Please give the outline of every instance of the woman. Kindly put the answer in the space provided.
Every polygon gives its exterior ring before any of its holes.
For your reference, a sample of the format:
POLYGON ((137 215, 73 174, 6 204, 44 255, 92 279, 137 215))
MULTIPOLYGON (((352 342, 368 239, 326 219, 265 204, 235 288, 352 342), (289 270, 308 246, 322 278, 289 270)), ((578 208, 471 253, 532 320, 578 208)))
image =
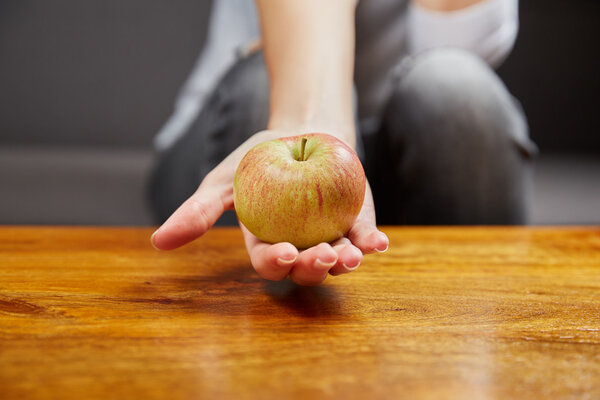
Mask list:
POLYGON ((288 276, 299 285, 317 285, 327 277, 355 270, 365 254, 388 249, 388 237, 376 228, 375 207, 381 224, 502 224, 526 222, 531 185, 529 160, 536 147, 529 141, 526 121, 520 108, 492 69, 504 59, 514 44, 518 25, 517 0, 416 0, 412 2, 385 0, 302 0, 258 0, 255 7, 249 0, 217 1, 213 7, 207 45, 197 67, 185 87, 174 115, 157 138, 159 156, 151 187, 153 207, 159 219, 166 220, 150 239, 155 247, 166 250, 176 248, 206 233, 233 204, 232 180, 239 161, 252 146, 265 140, 311 132, 322 132, 338 137, 356 150, 365 167, 369 183, 361 213, 347 236, 332 243, 325 243, 300 251, 289 243, 265 244, 240 225, 254 269, 265 279, 280 280, 288 276))

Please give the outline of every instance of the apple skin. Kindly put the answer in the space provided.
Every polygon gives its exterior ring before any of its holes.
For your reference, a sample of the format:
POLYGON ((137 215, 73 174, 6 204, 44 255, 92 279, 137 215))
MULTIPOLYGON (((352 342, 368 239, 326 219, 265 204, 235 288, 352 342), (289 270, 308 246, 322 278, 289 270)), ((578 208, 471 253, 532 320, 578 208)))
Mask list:
POLYGON ((366 181, 364 170, 354 150, 338 139, 330 135, 319 133, 312 133, 264 142, 253 147, 241 160, 234 178, 234 204, 238 218, 246 228, 261 240, 268 243, 289 242, 302 250, 323 242, 331 242, 345 235, 360 212, 365 195, 366 181), (302 138, 306 138, 304 161, 299 161, 302 138))

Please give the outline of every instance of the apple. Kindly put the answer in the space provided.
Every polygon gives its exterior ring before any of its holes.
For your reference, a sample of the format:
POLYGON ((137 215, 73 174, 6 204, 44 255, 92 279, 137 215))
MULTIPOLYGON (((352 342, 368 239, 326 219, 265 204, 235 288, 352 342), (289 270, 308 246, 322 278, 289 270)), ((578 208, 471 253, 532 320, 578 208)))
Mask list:
POLYGON ((301 249, 307 248, 323 242, 331 242, 345 235, 360 212, 365 195, 366 179, 360 160, 352 149, 340 140, 328 134, 313 133, 283 138, 261 143, 250 149, 240 162, 234 178, 234 205, 238 218, 245 227, 261 240, 270 243, 289 242, 301 249))

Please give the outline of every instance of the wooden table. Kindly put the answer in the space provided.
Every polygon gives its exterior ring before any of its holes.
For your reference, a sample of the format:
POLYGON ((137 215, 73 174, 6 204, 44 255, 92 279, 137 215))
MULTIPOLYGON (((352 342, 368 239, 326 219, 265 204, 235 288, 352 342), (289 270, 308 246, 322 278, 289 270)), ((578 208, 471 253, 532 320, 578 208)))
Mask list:
POLYGON ((237 229, 216 229, 197 242, 174 252, 158 252, 149 245, 150 228, 117 228, 4 227, 0 229, 0 399, 45 398, 140 398, 196 399, 247 398, 276 399, 363 398, 368 399, 429 398, 547 398, 600 399, 600 228, 386 228, 392 242, 388 253, 367 257, 360 268, 352 274, 328 279, 322 287, 302 288, 288 282, 265 282, 252 271, 237 229))

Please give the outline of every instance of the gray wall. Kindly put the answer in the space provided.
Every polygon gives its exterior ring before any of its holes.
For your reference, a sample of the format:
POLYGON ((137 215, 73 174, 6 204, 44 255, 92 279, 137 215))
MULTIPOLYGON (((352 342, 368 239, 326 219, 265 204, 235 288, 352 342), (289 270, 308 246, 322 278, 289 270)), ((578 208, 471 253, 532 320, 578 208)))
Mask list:
POLYGON ((599 116, 600 70, 600 0, 520 0, 521 29, 514 50, 499 72, 509 88, 522 103, 529 120, 532 137, 543 151, 577 153, 600 154, 599 116))
POLYGON ((0 4, 0 144, 34 144, 150 147, 152 137, 168 117, 177 91, 191 68, 202 46, 210 2, 197 0, 3 0, 0 4))

